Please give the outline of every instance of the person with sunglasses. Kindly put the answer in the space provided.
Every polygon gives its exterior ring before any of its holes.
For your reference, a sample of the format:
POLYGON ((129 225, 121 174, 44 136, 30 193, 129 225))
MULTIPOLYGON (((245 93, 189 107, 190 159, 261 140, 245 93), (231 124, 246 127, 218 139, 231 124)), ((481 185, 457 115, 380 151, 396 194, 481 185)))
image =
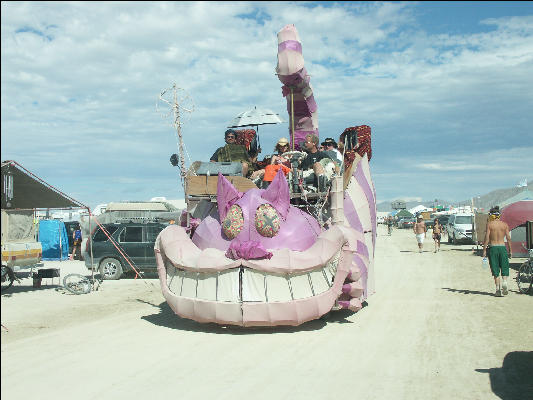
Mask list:
POLYGON ((242 164, 242 174, 245 178, 253 169, 252 162, 249 157, 248 153, 245 146, 236 143, 236 132, 232 129, 228 129, 225 133, 225 145, 217 149, 210 159, 211 162, 236 162, 240 161, 242 164))
POLYGON ((304 149, 307 153, 307 155, 301 162, 299 169, 301 169, 305 183, 310 184, 315 184, 319 192, 325 192, 326 190, 327 183, 331 178, 334 173, 338 172, 338 166, 336 166, 334 159, 336 157, 330 155, 323 151, 318 151, 319 143, 319 139, 317 135, 313 134, 307 134, 303 145, 304 149))
POLYGON ((343 157, 341 153, 338 149, 338 146, 336 141, 332 138, 326 138, 324 142, 321 143, 323 150, 321 151, 325 151, 329 153, 328 154, 332 155, 335 160, 337 165, 341 165, 343 160, 343 157))

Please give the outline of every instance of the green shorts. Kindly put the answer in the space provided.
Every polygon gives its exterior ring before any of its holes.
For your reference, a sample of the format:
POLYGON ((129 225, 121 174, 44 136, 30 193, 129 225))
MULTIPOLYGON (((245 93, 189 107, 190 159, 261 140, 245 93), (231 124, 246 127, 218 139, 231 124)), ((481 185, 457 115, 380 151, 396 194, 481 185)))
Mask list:
POLYGON ((492 274, 495 278, 500 275, 500 269, 502 276, 509 276, 509 266, 508 255, 507 250, 505 245, 498 245, 496 246, 491 246, 488 250, 488 258, 491 269, 492 274))

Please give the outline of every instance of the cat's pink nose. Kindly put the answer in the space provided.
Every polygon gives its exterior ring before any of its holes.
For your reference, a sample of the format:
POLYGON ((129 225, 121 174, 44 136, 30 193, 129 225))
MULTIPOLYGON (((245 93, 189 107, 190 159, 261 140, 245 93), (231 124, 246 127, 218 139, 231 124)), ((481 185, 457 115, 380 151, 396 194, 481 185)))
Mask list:
POLYGON ((266 258, 269 259, 272 257, 272 253, 267 251, 260 242, 256 241, 248 241, 242 242, 234 239, 231 243, 226 253, 226 257, 233 259, 247 259, 245 260, 254 259, 262 259, 266 258))

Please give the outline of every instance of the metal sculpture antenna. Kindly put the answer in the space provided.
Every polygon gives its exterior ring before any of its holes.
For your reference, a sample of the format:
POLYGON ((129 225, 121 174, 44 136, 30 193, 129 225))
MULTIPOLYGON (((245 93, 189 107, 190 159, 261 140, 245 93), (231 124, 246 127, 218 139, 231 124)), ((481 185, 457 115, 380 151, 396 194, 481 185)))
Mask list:
POLYGON ((164 89, 160 94, 155 108, 160 111, 159 102, 163 102, 170 106, 170 111, 161 114, 162 118, 173 117, 173 121, 172 126, 176 129, 176 133, 179 156, 179 163, 180 175, 183 185, 185 181, 184 178, 186 174, 185 155, 186 151, 182 134, 182 126, 194 110, 194 105, 192 99, 184 89, 177 87, 175 83, 174 83, 171 88, 164 89))

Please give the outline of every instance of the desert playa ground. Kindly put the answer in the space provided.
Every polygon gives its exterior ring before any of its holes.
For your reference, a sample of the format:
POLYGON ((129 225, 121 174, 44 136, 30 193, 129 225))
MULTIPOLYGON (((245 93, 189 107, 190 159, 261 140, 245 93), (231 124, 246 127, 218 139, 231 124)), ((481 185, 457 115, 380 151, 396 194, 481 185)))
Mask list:
MULTIPOLYGON (((376 293, 368 299, 368 306, 357 313, 339 312, 301 326, 260 329, 228 328, 181 319, 173 314, 162 298, 157 278, 105 281, 99 291, 77 296, 58 290, 58 280, 43 280, 42 288, 33 288, 31 278, 25 278, 1 296, 1 394, 3 399, 221 399, 328 399, 333 398, 380 399, 526 399, 533 393, 533 296, 518 294, 515 281, 510 280, 510 294, 503 298, 495 297, 493 282, 489 272, 481 268, 481 258, 473 254, 471 244, 453 245, 443 243, 441 252, 434 254, 429 234, 424 253, 418 254, 414 234, 409 230, 396 230, 388 237, 383 226, 379 226, 376 254, 376 293)), ((72 272, 88 273, 81 261, 45 262, 45 267, 60 267, 62 276, 72 272)), ((515 277, 517 266, 525 259, 512 259, 511 279, 515 277)))

